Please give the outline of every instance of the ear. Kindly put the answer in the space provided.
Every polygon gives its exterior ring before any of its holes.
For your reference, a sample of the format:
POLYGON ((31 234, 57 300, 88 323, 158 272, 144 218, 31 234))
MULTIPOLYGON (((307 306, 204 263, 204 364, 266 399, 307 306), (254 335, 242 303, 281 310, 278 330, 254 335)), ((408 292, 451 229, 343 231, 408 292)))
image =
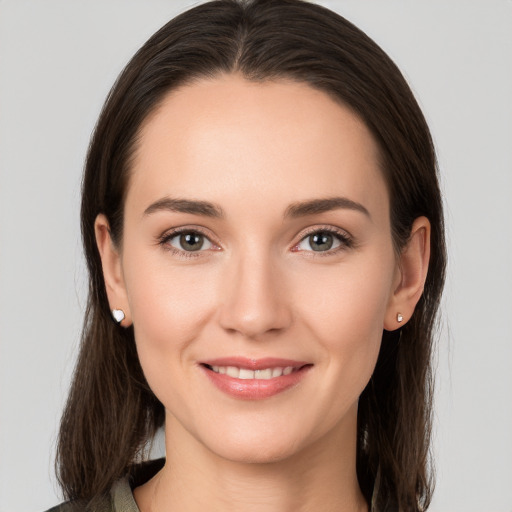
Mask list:
POLYGON ((402 251, 399 258, 396 278, 394 282, 394 288, 387 309, 384 324, 384 329, 391 331, 395 330, 403 325, 411 318, 417 303, 422 295, 427 274, 430 256, 430 233, 431 229, 429 220, 425 217, 419 217, 414 221, 409 239, 402 251))
POLYGON ((109 223, 105 215, 100 214, 96 217, 95 224, 95 237, 101 260, 106 291, 109 303, 110 310, 119 309, 124 312, 125 317, 120 324, 125 328, 132 324, 122 269, 120 253, 111 239, 109 223))

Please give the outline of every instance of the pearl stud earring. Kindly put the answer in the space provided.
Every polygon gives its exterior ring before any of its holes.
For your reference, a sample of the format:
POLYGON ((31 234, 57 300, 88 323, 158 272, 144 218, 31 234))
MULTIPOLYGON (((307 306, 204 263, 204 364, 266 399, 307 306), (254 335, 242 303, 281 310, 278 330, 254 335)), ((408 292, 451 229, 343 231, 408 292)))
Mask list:
POLYGON ((112 312, 112 316, 116 322, 118 324, 119 324, 125 319, 125 315, 122 309, 113 309, 112 312))
POLYGON ((401 323, 403 320, 403 315, 401 313, 397 313, 396 320, 397 318, 397 322, 401 323))

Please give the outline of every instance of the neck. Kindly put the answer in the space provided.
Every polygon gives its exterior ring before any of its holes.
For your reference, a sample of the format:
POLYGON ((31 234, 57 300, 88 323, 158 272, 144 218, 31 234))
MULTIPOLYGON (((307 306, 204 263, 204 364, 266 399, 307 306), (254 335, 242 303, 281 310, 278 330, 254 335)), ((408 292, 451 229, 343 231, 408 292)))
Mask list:
POLYGON ((213 453, 169 416, 166 423, 166 465, 150 482, 135 490, 135 497, 141 512, 161 512, 166 511, 197 512, 209 511, 238 512, 266 511, 271 512, 304 512, 308 511, 366 512, 368 508, 358 484, 356 472, 356 441, 355 421, 332 432, 289 457, 272 462, 260 463, 251 463, 228 460, 213 453), (352 431, 348 437, 347 427, 352 431))

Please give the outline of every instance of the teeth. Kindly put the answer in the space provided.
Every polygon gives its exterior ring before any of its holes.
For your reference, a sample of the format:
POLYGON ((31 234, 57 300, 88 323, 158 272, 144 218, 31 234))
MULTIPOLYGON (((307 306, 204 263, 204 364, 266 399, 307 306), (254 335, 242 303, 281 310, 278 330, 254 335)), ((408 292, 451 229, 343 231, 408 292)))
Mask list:
POLYGON ((230 366, 226 367, 226 374, 231 377, 235 378, 239 378, 239 374, 240 372, 238 368, 230 366))
POLYGON ((272 369, 268 368, 269 369, 257 370, 254 372, 255 376, 256 377, 254 378, 267 380, 272 378, 272 369))
POLYGON ((231 366, 212 366, 211 369, 215 372, 221 374, 225 374, 231 377, 243 380, 253 379, 268 380, 274 378, 291 374, 295 367, 279 367, 256 370, 252 370, 244 368, 239 368, 231 366))
POLYGON ((273 369, 272 370, 272 377, 278 377, 282 375, 283 373, 283 368, 275 368, 273 369))
POLYGON ((248 379, 254 379, 255 375, 254 376, 255 372, 252 370, 244 369, 240 369, 239 372, 239 379, 247 380, 248 379))

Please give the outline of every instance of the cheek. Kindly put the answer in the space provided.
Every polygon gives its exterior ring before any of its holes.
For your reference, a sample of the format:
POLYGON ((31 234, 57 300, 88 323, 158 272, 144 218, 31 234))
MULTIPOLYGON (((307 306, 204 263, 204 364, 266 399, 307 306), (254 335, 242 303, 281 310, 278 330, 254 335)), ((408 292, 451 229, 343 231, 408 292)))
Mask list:
POLYGON ((171 351, 174 359, 181 358, 184 350, 197 338, 215 310, 213 277, 211 271, 208 276, 197 267, 178 266, 170 264, 163 255, 145 254, 138 255, 134 252, 125 262, 125 278, 139 356, 144 368, 144 362, 151 364, 166 359, 168 364, 171 351))
POLYGON ((213 276, 208 277, 196 269, 162 264, 162 257, 155 259, 147 258, 143 266, 134 258, 134 266, 126 265, 133 270, 126 280, 129 285, 128 292, 138 356, 142 369, 150 387, 167 410, 178 411, 183 415, 191 414, 190 410, 196 403, 200 403, 201 397, 196 394, 197 387, 192 384, 197 377, 194 357, 198 340, 215 311, 213 276))
POLYGON ((363 260, 357 265, 340 265, 331 269, 319 267, 309 274, 310 278, 296 289, 298 315, 311 337, 319 341, 320 357, 327 362, 324 384, 339 393, 336 398, 347 404, 357 400, 367 383, 373 372, 380 348, 385 316, 391 292, 394 266, 392 257, 383 259, 375 257, 363 260))
POLYGON ((368 258, 368 262, 362 261, 356 265, 343 264, 326 268, 319 266, 308 271, 308 279, 296 280, 294 295, 296 299, 296 306, 300 311, 300 315, 311 327, 325 334, 320 338, 335 340, 358 338, 364 341, 358 334, 369 333, 377 333, 380 340, 384 319, 392 288, 393 266, 391 262, 384 263, 368 258))

